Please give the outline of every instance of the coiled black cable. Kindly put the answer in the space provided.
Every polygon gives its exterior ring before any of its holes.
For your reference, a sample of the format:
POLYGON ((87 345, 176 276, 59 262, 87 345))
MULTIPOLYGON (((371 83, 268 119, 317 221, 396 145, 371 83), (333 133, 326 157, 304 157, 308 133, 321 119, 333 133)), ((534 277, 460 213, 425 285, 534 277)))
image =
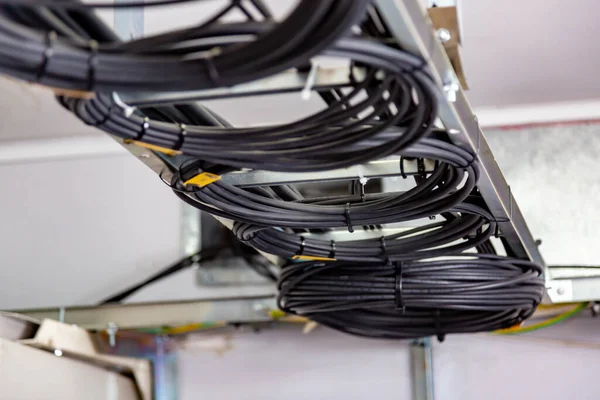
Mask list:
POLYGON ((497 224, 489 212, 474 204, 462 203, 445 213, 446 219, 403 231, 395 234, 376 238, 336 241, 300 234, 288 229, 274 228, 267 228, 240 222, 234 224, 233 231, 239 240, 259 250, 286 258, 319 259, 331 259, 352 262, 367 262, 402 261, 456 254, 482 244, 496 233, 497 224))
POLYGON ((122 3, 116 3, 96 2, 98 3, 88 2, 83 3, 69 0, 1 0, 0 3, 18 6, 34 6, 38 7, 43 6, 47 6, 59 9, 88 9, 97 8, 112 9, 127 8, 150 7, 180 4, 197 1, 199 0, 164 0, 136 1, 134 0, 122 3))
MULTIPOLYGON (((300 120, 280 125, 246 128, 191 125, 182 130, 181 124, 149 120, 141 114, 128 112, 129 108, 114 95, 101 94, 91 100, 63 98, 62 104, 84 122, 124 139, 136 140, 163 147, 179 150, 188 155, 212 162, 239 167, 295 172, 342 168, 391 155, 414 143, 432 130, 437 112, 436 89, 429 76, 420 70, 422 60, 401 51, 365 39, 342 39, 324 53, 346 57, 366 66, 366 76, 348 92, 340 92, 338 99, 331 101, 326 109, 300 120), (366 98, 361 97, 365 92, 369 93, 366 98)), ((253 32, 252 26, 246 26, 248 32, 253 32)))
POLYGON ((463 254, 459 256, 432 260, 423 259, 396 263, 296 262, 283 267, 278 286, 279 290, 278 300, 280 308, 285 312, 305 316, 326 326, 351 334, 368 337, 402 339, 436 335, 441 341, 446 334, 488 331, 510 327, 521 322, 532 314, 541 300, 544 289, 541 266, 531 262, 502 256, 479 254, 463 254))
MULTIPOLYGON (((324 229, 348 226, 349 219, 354 226, 377 225, 424 218, 439 214, 463 202, 475 187, 479 174, 477 162, 474 155, 456 146, 438 139, 426 138, 401 151, 403 157, 419 158, 424 157, 435 160, 438 164, 429 176, 421 178, 418 185, 403 193, 386 193, 309 198, 305 199, 299 193, 290 191, 286 186, 271 189, 261 188, 242 189, 218 180, 204 187, 184 186, 183 182, 197 174, 203 161, 189 162, 173 175, 171 185, 178 194, 187 196, 187 202, 204 211, 229 219, 251 223, 260 226, 274 226, 288 228, 324 229)), ((404 162, 402 157, 400 163, 404 162)))
POLYGON ((256 39, 224 48, 220 47, 208 52, 200 52, 194 47, 183 53, 177 48, 181 43, 211 36, 212 25, 191 28, 156 36, 157 41, 166 45, 165 51, 157 52, 153 37, 125 43, 91 45, 92 41, 81 41, 60 37, 52 37, 52 32, 40 32, 0 14, 0 71, 17 78, 63 89, 101 91, 175 91, 229 86, 267 76, 301 64, 328 47, 364 16, 369 0, 356 0, 348 1, 324 0, 320 1, 302 0, 281 24, 269 24, 268 31, 262 26, 256 39))

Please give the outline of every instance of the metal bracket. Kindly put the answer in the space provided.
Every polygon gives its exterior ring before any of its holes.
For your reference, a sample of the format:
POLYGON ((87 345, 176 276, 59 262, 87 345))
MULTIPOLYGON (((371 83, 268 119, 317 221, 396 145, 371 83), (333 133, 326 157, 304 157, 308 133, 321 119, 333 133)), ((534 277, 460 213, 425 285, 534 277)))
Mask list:
POLYGON ((414 400, 434 400, 433 366, 433 362, 431 338, 427 337, 412 341, 410 345, 411 366, 413 397, 414 400))
POLYGON ((462 89, 442 45, 438 39, 426 11, 417 0, 375 0, 376 4, 398 42, 404 49, 420 56, 427 62, 428 71, 437 83, 439 88, 438 95, 440 106, 439 116, 447 131, 452 131, 451 139, 456 144, 477 152, 480 160, 481 174, 478 186, 479 190, 512 250, 517 256, 529 259, 544 266, 544 261, 522 215, 498 166, 462 89), (442 90, 450 85, 453 90, 453 102, 447 99, 448 91, 442 90))
MULTIPOLYGON (((276 309, 275 296, 246 296, 235 298, 220 298, 183 302, 122 304, 102 306, 70 307, 65 314, 65 323, 74 324, 86 329, 105 330, 109 323, 115 324, 121 330, 158 327, 165 326, 176 326, 199 323, 230 322, 258 322, 271 320, 268 314, 255 312, 258 303, 264 309, 276 309)), ((39 321, 46 319, 57 319, 59 312, 59 308, 51 308, 47 309, 20 310, 16 312, 39 321)))
POLYGON ((184 102, 245 96, 271 94, 277 94, 303 91, 308 87, 313 90, 320 90, 346 87, 351 85, 351 72, 358 81, 364 78, 364 71, 356 68, 351 70, 349 66, 341 66, 337 67, 320 67, 307 73, 290 70, 262 79, 230 87, 196 91, 152 93, 143 92, 119 94, 123 101, 131 106, 146 106, 166 104, 177 102, 184 102), (307 83, 313 83, 308 86, 307 83))
MULTIPOLYGON (((330 181, 356 179, 360 177, 369 179, 386 177, 399 176, 403 173, 407 175, 414 175, 419 173, 417 160, 403 160, 403 171, 400 170, 400 164, 397 158, 379 160, 347 168, 333 170, 308 173, 304 172, 300 173, 274 172, 275 171, 252 170, 233 172, 223 176, 221 181, 240 187, 246 187, 300 183, 323 181, 330 181)), ((425 172, 432 172, 434 169, 434 162, 430 160, 425 160, 425 172)))

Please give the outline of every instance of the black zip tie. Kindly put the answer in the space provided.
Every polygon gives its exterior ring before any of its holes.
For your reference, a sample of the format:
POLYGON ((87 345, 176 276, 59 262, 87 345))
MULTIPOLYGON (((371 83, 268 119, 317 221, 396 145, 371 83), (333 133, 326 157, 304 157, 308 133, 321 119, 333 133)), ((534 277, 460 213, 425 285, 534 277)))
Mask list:
POLYGON ((142 121, 141 128, 138 134, 134 139, 136 141, 142 141, 143 138, 147 132, 147 131, 150 127, 149 119, 148 117, 144 117, 142 121))
POLYGON ((336 257, 336 245, 334 240, 331 240, 330 242, 331 250, 328 258, 335 259, 336 257))
POLYGON ((204 58, 204 59, 209 77, 214 87, 219 87, 220 85, 220 76, 214 62, 212 55, 211 56, 204 58))
POLYGON ((381 236, 380 240, 382 252, 382 254, 385 258, 385 261, 387 265, 391 264, 390 258, 388 253, 387 250, 386 240, 385 236, 381 236))
POLYGON ((495 238, 498 238, 502 236, 500 233, 499 223, 511 222, 511 219, 507 218, 505 219, 499 220, 495 219, 493 220, 496 224, 494 235, 495 238))
POLYGON ((186 125, 182 123, 179 124, 180 130, 179 137, 177 143, 176 142, 172 149, 178 151, 180 150, 184 142, 184 138, 187 134, 186 127, 186 125))
POLYGON ((87 86, 88 91, 93 92, 95 88, 96 72, 96 67, 98 63, 97 60, 98 46, 98 42, 94 40, 89 40, 90 55, 88 61, 88 88, 87 86))
POLYGON ((413 73, 417 71, 423 71, 423 70, 427 65, 427 60, 423 58, 421 58, 421 62, 420 65, 414 67, 408 72, 413 73))
POLYGON ((472 167, 472 166, 475 162, 479 160, 480 147, 481 141, 481 130, 479 127, 478 120, 477 116, 474 115, 474 121, 476 122, 477 126, 477 140, 475 152, 472 159, 469 161, 465 167, 462 168, 466 169, 472 167))
POLYGON ((405 312, 405 307, 403 299, 403 283, 402 279, 403 267, 403 262, 395 262, 395 293, 396 309, 401 310, 403 315, 405 312))
POLYGON ((300 236, 301 244, 300 242, 300 247, 299 251, 294 255, 296 256, 302 256, 304 252, 305 246, 305 238, 302 236, 300 236))
POLYGON ((407 176, 405 172, 404 165, 404 157, 402 156, 400 156, 400 173, 402 178, 405 179, 407 178, 407 176))
POLYGON ((496 225, 494 235, 497 239, 501 236, 499 230, 499 223, 503 223, 510 222, 512 221, 513 203, 512 189, 511 189, 510 185, 508 185, 509 195, 509 216, 510 217, 499 220, 500 219, 494 219, 494 222, 496 222, 496 225))
POLYGON ((354 60, 351 60, 350 62, 350 66, 348 78, 350 83, 354 86, 356 86, 357 81, 354 72, 355 67, 356 69, 356 64, 354 60))
POLYGON ((425 180, 427 176, 426 175, 424 159, 422 158, 418 158, 417 161, 417 165, 418 173, 422 180, 425 180))
POLYGON ((54 54, 53 46, 57 38, 57 33, 54 31, 49 31, 46 36, 45 41, 45 49, 43 52, 43 58, 37 73, 36 74, 36 82, 40 82, 42 80, 46 73, 49 63, 51 59, 54 54))
POLYGON ((466 166, 462 167, 464 169, 468 169, 472 167, 474 163, 478 161, 479 160, 478 156, 473 156, 473 158, 468 162, 466 166))
POLYGON ((350 202, 347 202, 345 206, 345 217, 346 223, 348 230, 348 232, 353 233, 354 231, 354 227, 353 229, 350 213, 350 202))
POLYGON ((445 337, 445 334, 441 332, 441 324, 440 320, 441 314, 439 308, 434 311, 435 332, 437 338, 440 343, 444 341, 445 337))

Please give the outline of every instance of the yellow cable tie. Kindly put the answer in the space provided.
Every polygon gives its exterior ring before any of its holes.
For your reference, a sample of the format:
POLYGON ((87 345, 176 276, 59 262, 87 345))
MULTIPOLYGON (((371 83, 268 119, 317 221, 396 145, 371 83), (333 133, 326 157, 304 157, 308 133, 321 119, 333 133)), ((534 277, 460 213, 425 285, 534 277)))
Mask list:
POLYGON ((167 148, 150 144, 138 141, 130 140, 125 140, 124 143, 129 144, 133 144, 139 147, 141 147, 158 152, 165 154, 169 156, 173 156, 177 155, 182 154, 182 152, 177 150, 167 148))
POLYGON ((292 257, 292 260, 299 260, 318 261, 337 261, 337 258, 320 257, 304 255, 296 255, 292 257))
POLYGON ((190 185, 194 185, 199 187, 203 187, 208 185, 221 179, 222 176, 206 172, 203 172, 184 182, 184 186, 190 185))

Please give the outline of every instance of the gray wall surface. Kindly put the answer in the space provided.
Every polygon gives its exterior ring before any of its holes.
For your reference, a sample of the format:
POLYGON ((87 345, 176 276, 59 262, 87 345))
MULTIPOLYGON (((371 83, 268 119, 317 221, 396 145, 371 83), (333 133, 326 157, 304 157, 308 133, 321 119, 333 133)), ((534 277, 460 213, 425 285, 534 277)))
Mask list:
POLYGON ((597 250, 597 241, 600 236, 600 210, 598 206, 600 191, 600 176, 597 172, 600 165, 600 124, 581 124, 506 130, 489 130, 485 132, 491 148, 508 182, 534 237, 542 239, 541 251, 546 263, 556 265, 600 265, 600 255, 597 250))
MULTIPOLYGON (((299 325, 284 329, 268 330, 260 333, 246 332, 222 335, 216 334, 199 334, 190 336, 179 353, 179 395, 181 400, 191 400, 201 398, 262 400, 267 399, 317 399, 321 400, 356 399, 411 400, 411 377, 409 344, 405 341, 385 341, 357 338, 320 327, 308 334, 303 334, 299 325)), ((531 399, 562 400, 570 398, 590 400, 599 398, 600 382, 596 377, 600 362, 600 337, 597 332, 600 322, 583 313, 578 319, 567 321, 563 326, 521 336, 500 336, 488 334, 448 336, 443 343, 433 342, 434 400, 482 400, 531 399), (569 338, 578 331, 577 341, 569 338)))

